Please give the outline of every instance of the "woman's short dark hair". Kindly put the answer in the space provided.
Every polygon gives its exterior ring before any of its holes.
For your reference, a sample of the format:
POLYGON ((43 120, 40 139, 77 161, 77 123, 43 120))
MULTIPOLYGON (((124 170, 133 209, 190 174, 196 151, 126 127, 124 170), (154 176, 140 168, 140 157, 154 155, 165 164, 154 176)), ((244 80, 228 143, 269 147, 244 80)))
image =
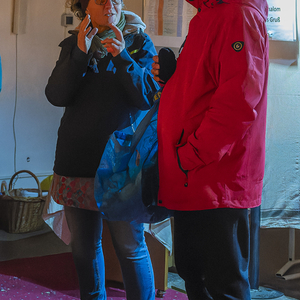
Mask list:
POLYGON ((73 12, 75 16, 81 20, 83 20, 84 19, 86 15, 85 11, 89 0, 66 0, 66 7, 70 8, 72 12, 73 12))

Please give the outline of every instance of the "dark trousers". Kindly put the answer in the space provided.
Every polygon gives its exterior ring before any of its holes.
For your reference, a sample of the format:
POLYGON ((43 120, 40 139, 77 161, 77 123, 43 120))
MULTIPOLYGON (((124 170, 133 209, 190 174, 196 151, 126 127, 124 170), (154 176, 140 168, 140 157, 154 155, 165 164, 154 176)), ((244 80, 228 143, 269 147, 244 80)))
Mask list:
POLYGON ((204 300, 208 299, 221 300, 221 299, 250 300, 250 288, 248 278, 249 252, 249 222, 247 209, 240 209, 222 208, 220 209, 197 211, 175 211, 174 216, 174 234, 175 262, 178 273, 184 280, 188 297, 191 300, 204 300))

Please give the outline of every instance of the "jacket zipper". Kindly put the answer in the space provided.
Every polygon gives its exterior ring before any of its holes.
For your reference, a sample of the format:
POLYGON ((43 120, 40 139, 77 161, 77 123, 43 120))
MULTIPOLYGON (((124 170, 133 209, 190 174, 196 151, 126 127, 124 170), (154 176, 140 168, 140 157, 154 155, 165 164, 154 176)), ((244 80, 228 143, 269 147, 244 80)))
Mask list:
MULTIPOLYGON (((179 167, 181 170, 186 176, 188 179, 188 170, 184 170, 181 165, 180 160, 178 153, 178 149, 183 146, 185 145, 186 144, 182 145, 176 148, 176 151, 177 159, 179 167)), ((178 145, 180 144, 184 134, 184 129, 183 129, 179 140, 177 144, 178 145)))

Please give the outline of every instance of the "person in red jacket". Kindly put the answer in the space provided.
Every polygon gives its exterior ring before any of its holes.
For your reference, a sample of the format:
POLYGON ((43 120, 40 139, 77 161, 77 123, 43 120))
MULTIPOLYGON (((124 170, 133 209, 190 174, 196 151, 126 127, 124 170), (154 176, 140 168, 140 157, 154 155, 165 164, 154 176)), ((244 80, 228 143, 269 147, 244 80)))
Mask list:
MULTIPOLYGON (((182 50, 177 60, 176 70, 163 88, 158 115, 159 204, 174 211, 174 237, 176 269, 185 282, 187 294, 190 300, 215 299, 250 299, 250 289, 248 277, 249 251, 249 230, 248 209, 261 205, 264 170, 268 67, 268 37, 265 23, 268 12, 267 0, 186 0, 198 9, 196 16, 191 20, 187 37, 182 50)), ((155 56, 152 73, 159 82, 160 62, 155 56)))

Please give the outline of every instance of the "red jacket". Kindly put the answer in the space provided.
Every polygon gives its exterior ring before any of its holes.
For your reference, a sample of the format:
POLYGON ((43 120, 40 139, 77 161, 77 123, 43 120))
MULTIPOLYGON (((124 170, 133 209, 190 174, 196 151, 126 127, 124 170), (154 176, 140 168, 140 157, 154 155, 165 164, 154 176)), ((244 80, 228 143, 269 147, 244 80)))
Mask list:
POLYGON ((198 10, 197 15, 191 20, 188 35, 182 51, 177 61, 176 71, 165 86, 161 97, 158 118, 159 174, 160 183, 159 196, 159 204, 173 210, 199 210, 229 207, 234 208, 250 208, 260 205, 264 172, 268 63, 268 39, 265 23, 268 11, 267 0, 189 0, 198 10))

